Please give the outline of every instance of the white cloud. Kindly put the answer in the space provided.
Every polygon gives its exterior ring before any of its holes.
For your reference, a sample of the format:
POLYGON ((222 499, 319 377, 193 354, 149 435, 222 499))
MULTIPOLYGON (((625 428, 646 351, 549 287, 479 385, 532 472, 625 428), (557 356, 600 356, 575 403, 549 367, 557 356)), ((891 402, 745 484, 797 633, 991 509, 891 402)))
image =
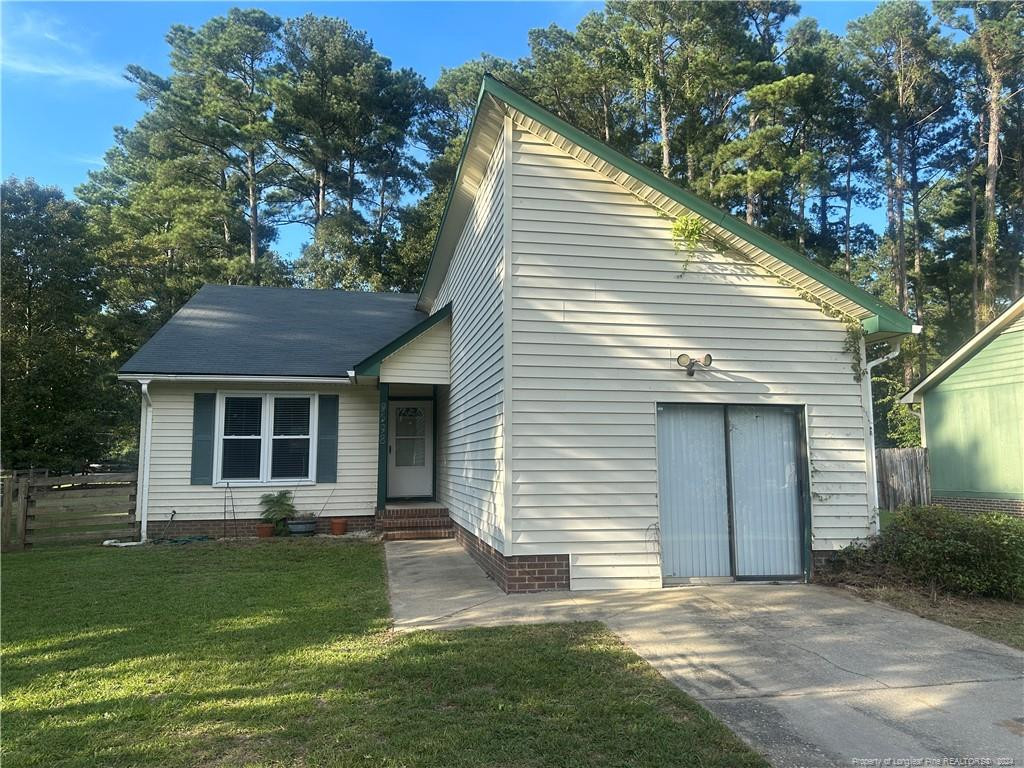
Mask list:
POLYGON ((0 69, 7 73, 46 78, 68 84, 89 84, 107 87, 131 87, 119 70, 96 60, 84 42, 75 36, 59 18, 35 12, 16 11, 10 4, 4 8, 3 40, 0 52, 0 69))

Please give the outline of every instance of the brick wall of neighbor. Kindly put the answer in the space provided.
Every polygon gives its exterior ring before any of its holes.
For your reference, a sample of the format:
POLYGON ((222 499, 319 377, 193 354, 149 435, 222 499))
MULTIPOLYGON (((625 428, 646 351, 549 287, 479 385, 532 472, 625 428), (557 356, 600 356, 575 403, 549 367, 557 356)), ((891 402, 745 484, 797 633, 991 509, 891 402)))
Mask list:
POLYGON ((507 557, 475 536, 457 523, 454 527, 456 540, 466 549, 469 554, 505 593, 522 593, 569 589, 569 554, 511 556, 507 557))
POLYGON ((979 513, 984 512, 1000 512, 1024 516, 1024 500, 992 498, 940 497, 932 497, 932 503, 958 511, 979 513))
MULTIPOLYGON (((173 538, 189 536, 209 536, 214 538, 257 537, 256 525, 260 523, 260 519, 240 519, 233 521, 229 519, 226 524, 223 520, 187 520, 161 521, 150 521, 148 535, 150 539, 173 538)), ((362 516, 345 516, 348 521, 348 531, 373 531, 375 519, 372 514, 362 516)), ((319 517, 317 521, 317 533, 330 534, 330 517, 319 517)))

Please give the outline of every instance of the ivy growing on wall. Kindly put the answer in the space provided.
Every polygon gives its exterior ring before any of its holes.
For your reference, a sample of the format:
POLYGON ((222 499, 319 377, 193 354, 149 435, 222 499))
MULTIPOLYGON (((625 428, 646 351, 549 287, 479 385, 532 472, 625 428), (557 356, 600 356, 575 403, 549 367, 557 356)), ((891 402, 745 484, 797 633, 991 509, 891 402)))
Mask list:
MULTIPOLYGON (((672 221, 672 235, 673 247, 680 260, 681 274, 685 274, 690 262, 692 249, 696 247, 704 236, 704 221, 695 214, 681 214, 672 221)), ((666 214, 662 214, 665 218, 669 218, 666 214)))

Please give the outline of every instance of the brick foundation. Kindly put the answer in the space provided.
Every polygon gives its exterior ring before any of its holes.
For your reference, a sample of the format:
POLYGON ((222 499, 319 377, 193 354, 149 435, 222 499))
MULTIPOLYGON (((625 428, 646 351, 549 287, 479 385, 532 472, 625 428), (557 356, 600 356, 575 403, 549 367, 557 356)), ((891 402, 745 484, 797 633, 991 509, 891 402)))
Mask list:
POLYGON ((497 584, 505 593, 523 593, 569 589, 569 554, 505 556, 456 523, 454 529, 456 539, 476 562, 497 584))
MULTIPOLYGON (((170 522, 163 520, 150 520, 148 526, 149 539, 172 538, 191 536, 209 536, 214 538, 257 537, 256 525, 262 522, 258 519, 249 518, 233 520, 228 519, 226 523, 222 520, 174 520, 170 522)), ((374 530, 374 515, 361 515, 359 516, 346 516, 349 532, 358 531, 374 530)), ((316 532, 322 534, 330 533, 330 517, 319 517, 317 521, 316 532)))
POLYGON ((932 504, 943 506, 957 511, 973 513, 990 512, 999 512, 1016 515, 1024 516, 1024 500, 992 498, 942 497, 938 496, 932 498, 932 504))

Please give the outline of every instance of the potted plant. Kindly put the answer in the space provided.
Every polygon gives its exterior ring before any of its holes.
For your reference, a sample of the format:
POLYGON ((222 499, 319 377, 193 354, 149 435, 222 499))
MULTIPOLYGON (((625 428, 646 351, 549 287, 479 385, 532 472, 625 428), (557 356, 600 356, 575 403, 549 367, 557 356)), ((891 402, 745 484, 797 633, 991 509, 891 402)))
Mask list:
POLYGON ((310 536, 314 535, 316 528, 316 518, 313 514, 307 513, 295 515, 287 519, 286 523, 290 535, 303 536, 310 536))
MULTIPOLYGON (((288 530, 287 521, 296 516, 296 510, 293 504, 290 491, 283 490, 273 493, 263 494, 260 498, 260 506, 262 507, 261 518, 264 524, 272 526, 273 534, 282 535, 288 530)), ((259 536, 265 535, 261 531, 259 536)))

